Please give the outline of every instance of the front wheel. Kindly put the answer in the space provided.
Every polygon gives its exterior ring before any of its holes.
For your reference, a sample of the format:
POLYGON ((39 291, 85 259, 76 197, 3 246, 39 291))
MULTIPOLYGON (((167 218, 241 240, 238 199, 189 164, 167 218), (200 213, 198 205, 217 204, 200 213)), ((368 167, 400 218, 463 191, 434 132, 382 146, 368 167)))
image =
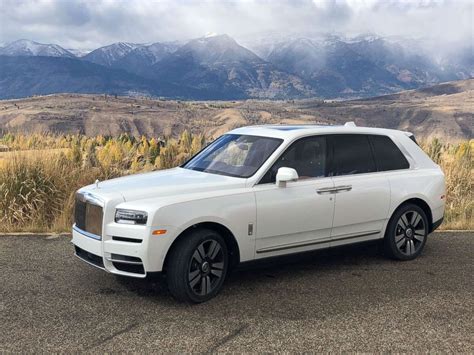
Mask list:
POLYGON ((388 224, 384 240, 384 250, 388 257, 399 260, 411 260, 416 258, 422 251, 426 242, 428 233, 428 220, 424 211, 419 206, 412 204, 406 204, 395 211, 388 224))
POLYGON ((229 259, 227 247, 225 241, 219 234, 212 230, 204 229, 199 229, 189 233, 180 240, 173 248, 170 253, 167 269, 167 279, 169 289, 174 298, 181 301, 198 303, 206 301, 214 297, 221 289, 227 272, 229 259))

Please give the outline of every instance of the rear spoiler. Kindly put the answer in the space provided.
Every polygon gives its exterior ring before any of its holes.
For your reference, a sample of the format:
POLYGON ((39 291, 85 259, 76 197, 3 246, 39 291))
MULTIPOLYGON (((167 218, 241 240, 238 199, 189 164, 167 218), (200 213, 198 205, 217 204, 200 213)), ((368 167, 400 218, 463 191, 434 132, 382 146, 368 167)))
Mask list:
POLYGON ((413 133, 409 132, 402 132, 414 142, 418 145, 418 142, 417 142, 415 137, 413 133))

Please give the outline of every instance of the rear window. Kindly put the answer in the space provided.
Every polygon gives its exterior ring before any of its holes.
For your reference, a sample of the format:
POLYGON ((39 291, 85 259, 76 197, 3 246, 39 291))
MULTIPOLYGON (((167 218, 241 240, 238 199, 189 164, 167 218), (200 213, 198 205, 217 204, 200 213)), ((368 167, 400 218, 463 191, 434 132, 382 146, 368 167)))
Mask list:
POLYGON ((375 172, 376 168, 375 163, 369 141, 367 135, 333 135, 331 137, 333 144, 333 165, 334 175, 348 175, 375 172))
POLYGON ((372 136, 369 136, 369 141, 370 140, 373 147, 376 163, 378 171, 387 171, 392 170, 407 169, 409 168, 409 164, 407 160, 403 154, 395 144, 390 138, 386 136, 381 136, 376 135, 372 136))

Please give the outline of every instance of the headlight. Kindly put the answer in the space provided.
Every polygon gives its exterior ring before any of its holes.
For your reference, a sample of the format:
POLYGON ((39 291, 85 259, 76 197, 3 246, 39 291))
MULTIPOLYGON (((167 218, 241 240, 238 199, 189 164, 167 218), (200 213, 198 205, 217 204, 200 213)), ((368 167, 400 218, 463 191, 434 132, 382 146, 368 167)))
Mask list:
POLYGON ((130 224, 145 225, 147 222, 147 213, 143 211, 129 210, 121 209, 117 209, 115 215, 115 222, 117 223, 130 224))

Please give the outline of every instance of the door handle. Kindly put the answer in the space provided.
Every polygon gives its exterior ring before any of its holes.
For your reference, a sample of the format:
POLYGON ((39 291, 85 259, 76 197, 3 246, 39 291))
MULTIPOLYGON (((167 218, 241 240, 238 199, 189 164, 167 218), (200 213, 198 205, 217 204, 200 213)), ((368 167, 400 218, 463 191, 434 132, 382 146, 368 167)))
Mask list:
POLYGON ((336 193, 338 192, 351 191, 352 189, 352 185, 340 185, 342 186, 337 186, 335 187, 336 191, 336 193))
POLYGON ((352 190, 352 186, 350 185, 342 185, 340 186, 333 187, 321 188, 316 190, 318 194, 334 194, 340 192, 348 191, 352 190))
POLYGON ((325 194, 336 193, 336 188, 332 187, 328 187, 326 188, 321 188, 316 190, 317 193, 320 194, 325 194))

